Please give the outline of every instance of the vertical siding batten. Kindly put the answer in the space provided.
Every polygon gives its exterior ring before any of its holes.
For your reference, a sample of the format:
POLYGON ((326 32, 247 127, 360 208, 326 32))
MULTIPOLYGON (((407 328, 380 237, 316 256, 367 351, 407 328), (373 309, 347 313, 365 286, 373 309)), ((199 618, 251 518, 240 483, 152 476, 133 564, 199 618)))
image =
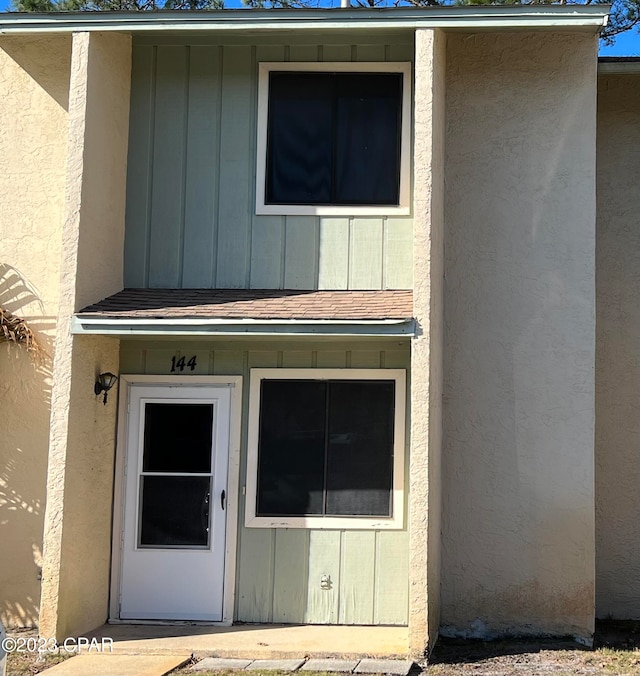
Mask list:
POLYGON ((132 58, 132 76, 127 180, 127 195, 136 197, 127 199, 126 210, 126 220, 127 226, 125 234, 124 261, 125 276, 124 281, 126 287, 146 287, 148 283, 148 268, 149 264, 148 249, 151 208, 153 140, 155 85, 155 58, 156 48, 152 46, 134 46, 132 58))
POLYGON ((188 45, 185 49, 185 62, 184 95, 183 93, 184 103, 183 148, 183 157, 181 181, 181 192, 180 217, 178 225, 179 232, 178 243, 178 278, 180 287, 185 288, 183 275, 184 269, 185 245, 185 222, 187 206, 186 192, 187 190, 187 176, 189 156, 193 153, 189 143, 190 93, 191 65, 191 59, 192 47, 188 45))
POLYGON ((412 248, 413 226, 410 218, 389 218, 385 218, 384 232, 383 289, 397 289, 412 288, 413 284, 412 248))
POLYGON ((312 44, 308 45, 288 45, 288 61, 295 62, 312 62, 321 60, 321 58, 318 45, 312 44))
POLYGON ((220 119, 217 113, 220 104, 218 78, 220 62, 219 48, 214 47, 191 47, 186 145, 187 149, 185 194, 184 249, 182 283, 183 288, 209 288, 214 273, 212 253, 214 246, 214 208, 216 192, 214 187, 219 179, 218 165, 212 160, 218 156, 219 123, 220 119))
POLYGON ((409 586, 394 584, 394 580, 406 575, 408 568, 408 554, 409 542, 408 531, 381 531, 377 533, 376 552, 374 607, 374 624, 405 624, 408 613, 408 600, 409 586))
MULTIPOLYGON (((252 162, 249 167, 251 178, 252 191, 250 200, 252 224, 251 231, 251 254, 249 288, 282 288, 283 282, 284 230, 284 216, 271 216, 255 215, 253 208, 255 201, 255 142, 257 123, 257 100, 253 102, 253 143, 252 162)), ((260 62, 275 62, 285 60, 287 48, 282 45, 261 45, 257 47, 253 71, 254 82, 253 91, 257 90, 258 66, 260 62)))
POLYGON ((296 289, 316 289, 318 285, 318 270, 317 266, 318 258, 317 248, 318 238, 318 218, 313 216, 287 216, 285 230, 285 288, 296 289))
POLYGON ((373 608, 375 565, 375 531, 342 531, 340 593, 339 624, 359 624, 368 625, 373 624, 373 608))
POLYGON ((285 623, 300 623, 304 618, 309 580, 308 564, 309 560, 309 531, 305 529, 277 529, 275 533, 275 551, 273 601, 273 621, 285 623))
POLYGON ((249 247, 249 214, 253 207, 250 203, 249 166, 251 155, 251 95, 250 88, 253 54, 253 48, 249 46, 228 46, 224 48, 223 67, 223 91, 221 117, 222 130, 220 166, 219 210, 216 288, 245 288, 247 284, 249 247))
POLYGON ((319 264, 318 289, 344 290, 348 288, 349 280, 349 218, 336 218, 322 217, 319 224, 319 264))
POLYGON ((341 532, 330 530, 311 530, 309 535, 308 574, 307 601, 304 616, 302 621, 311 624, 337 624, 339 615, 341 558, 341 532), (323 586, 323 576, 329 577, 323 586))
POLYGON ((383 223, 382 218, 353 218, 351 225, 351 252, 349 288, 369 290, 382 288, 383 235, 383 223))
POLYGON ((354 46, 354 52, 352 56, 352 61, 368 62, 385 61, 385 44, 359 44, 354 46))
POLYGON ((153 170, 153 188, 151 198, 150 257, 149 287, 179 288, 181 263, 180 259, 184 190, 184 178, 186 107, 185 95, 187 74, 187 49, 183 47, 158 47, 157 62, 153 170))
MULTIPOLYGON (((276 545, 276 531, 272 529, 248 529, 243 527, 245 499, 242 503, 241 524, 239 524, 239 539, 241 543, 240 564, 237 581, 239 602, 237 620, 252 622, 273 622, 275 567, 277 558, 276 545)), ((278 351, 274 350, 253 350, 245 352, 245 384, 243 418, 244 437, 246 440, 246 431, 248 407, 248 378, 251 368, 277 367, 278 351)), ((246 477, 246 452, 242 452, 241 461, 241 477, 246 477)))
POLYGON ((352 61, 352 56, 353 52, 352 48, 353 44, 326 44, 322 46, 322 55, 321 60, 328 62, 335 61, 348 62, 352 61))

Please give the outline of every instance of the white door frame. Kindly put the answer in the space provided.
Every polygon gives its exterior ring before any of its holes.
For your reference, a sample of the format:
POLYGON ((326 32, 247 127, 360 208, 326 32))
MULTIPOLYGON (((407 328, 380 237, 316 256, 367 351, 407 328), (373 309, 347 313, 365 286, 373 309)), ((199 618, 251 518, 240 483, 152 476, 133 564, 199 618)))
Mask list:
POLYGON ((124 524, 125 473, 129 417, 128 412, 130 388, 135 385, 153 385, 230 386, 230 419, 229 438, 228 487, 226 501, 226 533, 224 585, 222 622, 206 622, 206 624, 231 626, 234 612, 238 524, 240 457, 240 445, 242 410, 242 376, 181 376, 124 374, 120 376, 119 384, 118 421, 114 485, 113 524, 109 621, 113 623, 121 622, 134 623, 130 620, 119 620, 124 524))

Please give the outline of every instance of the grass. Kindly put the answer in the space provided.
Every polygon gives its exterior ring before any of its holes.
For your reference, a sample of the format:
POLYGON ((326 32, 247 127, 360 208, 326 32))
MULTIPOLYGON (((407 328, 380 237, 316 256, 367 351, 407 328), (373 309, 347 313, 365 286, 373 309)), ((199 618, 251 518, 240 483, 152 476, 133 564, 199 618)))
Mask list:
POLYGON ((36 653, 31 652, 21 653, 14 652, 7 655, 7 676, 32 676, 63 661, 69 657, 69 655, 61 654, 45 654, 40 656, 36 653))

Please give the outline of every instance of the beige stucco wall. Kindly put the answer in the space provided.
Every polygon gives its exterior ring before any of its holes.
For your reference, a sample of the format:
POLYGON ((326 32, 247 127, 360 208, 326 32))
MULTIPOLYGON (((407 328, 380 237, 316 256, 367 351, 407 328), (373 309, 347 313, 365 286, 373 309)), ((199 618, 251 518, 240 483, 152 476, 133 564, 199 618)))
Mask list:
POLYGON ((409 521, 410 541, 410 581, 409 640, 411 655, 418 658, 432 649, 437 638, 440 616, 441 453, 442 439, 442 381, 444 190, 445 80, 446 34, 436 30, 417 30, 415 47, 414 226, 414 315, 419 328, 412 343, 410 489, 409 521))
POLYGON ((503 34, 448 35, 445 238, 445 353, 443 487, 442 633, 482 637, 511 633, 571 634, 589 641, 593 630, 594 582, 594 520, 595 172, 596 36, 569 34, 503 34))
POLYGON ((41 635, 61 638, 88 630, 104 622, 107 616, 110 552, 116 398, 114 391, 106 407, 92 392, 97 374, 104 371, 118 372, 118 339, 70 335, 72 313, 122 288, 125 184, 130 85, 131 37, 115 34, 74 34, 69 105, 69 132, 61 272, 61 294, 54 360, 50 446, 44 545, 45 551, 40 622, 41 635))
POLYGON ((598 104, 596 278, 597 337, 596 367, 596 617, 640 618, 640 426, 640 267, 640 193, 637 186, 637 171, 640 152, 640 75, 600 76, 598 84, 598 104))
POLYGON ((59 291, 59 268, 65 172, 67 115, 71 40, 69 36, 46 36, 14 37, 2 36, 0 41, 0 160, 2 167, 0 174, 0 307, 28 320, 45 353, 37 363, 30 359, 24 350, 4 343, 0 345, 0 517, 0 620, 7 625, 34 625, 38 617, 49 424, 52 356, 59 291))

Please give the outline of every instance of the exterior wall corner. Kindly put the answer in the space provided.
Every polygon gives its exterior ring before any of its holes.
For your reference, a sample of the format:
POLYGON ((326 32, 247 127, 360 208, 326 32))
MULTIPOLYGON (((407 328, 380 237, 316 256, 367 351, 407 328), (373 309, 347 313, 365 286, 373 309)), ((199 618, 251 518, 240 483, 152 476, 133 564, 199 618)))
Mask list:
POLYGON ((61 287, 54 361, 44 542, 44 560, 40 622, 40 635, 59 638, 91 629, 106 620, 110 567, 111 519, 115 438, 115 402, 104 408, 92 387, 99 372, 119 372, 119 339, 71 335, 71 322, 74 312, 122 288, 126 161, 130 87, 131 37, 117 34, 74 33, 71 68, 65 214, 62 236, 61 287))
POLYGON ((444 204, 444 163, 445 35, 440 30, 416 30, 415 56, 414 161, 414 314, 418 327, 418 334, 412 341, 410 494, 409 520, 410 540, 410 582, 409 642, 411 656, 422 657, 433 648, 438 634, 439 616, 441 495, 440 460, 442 437, 441 419, 443 302, 442 297, 444 204))

